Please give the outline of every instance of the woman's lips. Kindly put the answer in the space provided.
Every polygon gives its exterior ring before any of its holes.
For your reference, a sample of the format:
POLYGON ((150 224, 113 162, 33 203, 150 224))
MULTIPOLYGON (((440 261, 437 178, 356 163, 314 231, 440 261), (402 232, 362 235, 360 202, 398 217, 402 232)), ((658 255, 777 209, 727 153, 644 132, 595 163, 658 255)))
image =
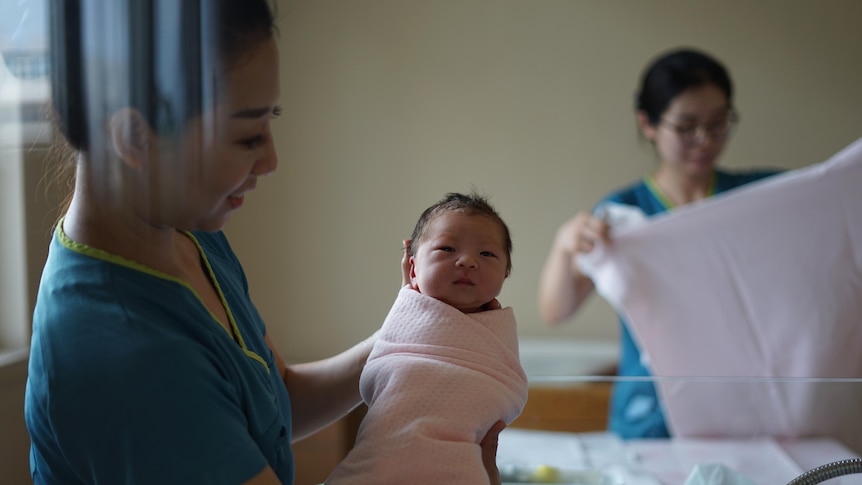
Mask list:
POLYGON ((244 198, 245 194, 255 189, 255 185, 256 184, 252 183, 238 191, 233 195, 228 196, 227 199, 229 204, 232 208, 236 209, 242 206, 244 202, 244 198))
POLYGON ((237 196, 229 196, 227 199, 229 204, 233 209, 237 209, 241 207, 243 205, 244 201, 244 195, 241 195, 237 196))

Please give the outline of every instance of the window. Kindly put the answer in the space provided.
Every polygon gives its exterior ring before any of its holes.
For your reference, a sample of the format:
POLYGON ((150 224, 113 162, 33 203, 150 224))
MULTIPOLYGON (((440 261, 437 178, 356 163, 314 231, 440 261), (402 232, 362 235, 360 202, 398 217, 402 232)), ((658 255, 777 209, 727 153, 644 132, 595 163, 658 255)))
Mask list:
POLYGON ((3 61, 0 67, 0 129, 0 146, 18 146, 24 144, 47 143, 50 131, 44 120, 49 94, 49 69, 46 0, 0 0, 0 57, 3 61))
POLYGON ((27 172, 33 164, 43 159, 50 136, 49 124, 44 119, 50 95, 46 0, 0 0, 0 100, 0 193, 3 199, 0 203, 0 224, 5 233, 0 239, 0 313, 0 353, 27 348, 29 341, 34 282, 40 273, 46 245, 42 240, 34 243, 28 235, 33 233, 31 217, 41 224, 45 216, 33 208, 33 194, 37 193, 38 178, 27 172), (40 257, 28 257, 28 251, 41 251, 40 257), (37 261, 36 267, 27 261, 37 261))

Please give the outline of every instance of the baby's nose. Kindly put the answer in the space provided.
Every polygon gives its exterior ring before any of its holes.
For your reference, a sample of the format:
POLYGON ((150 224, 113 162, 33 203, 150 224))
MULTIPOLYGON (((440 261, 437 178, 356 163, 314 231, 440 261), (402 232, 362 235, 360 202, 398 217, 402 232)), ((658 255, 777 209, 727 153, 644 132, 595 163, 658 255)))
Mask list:
POLYGON ((459 257, 456 264, 459 266, 470 268, 476 268, 478 265, 477 259, 469 255, 463 255, 459 257))

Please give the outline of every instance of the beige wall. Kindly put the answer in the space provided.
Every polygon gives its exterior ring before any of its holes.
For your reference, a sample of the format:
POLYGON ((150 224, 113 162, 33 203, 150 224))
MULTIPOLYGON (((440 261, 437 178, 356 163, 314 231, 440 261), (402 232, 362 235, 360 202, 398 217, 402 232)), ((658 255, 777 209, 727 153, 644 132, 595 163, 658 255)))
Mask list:
POLYGON ((638 178, 655 166, 652 151, 638 142, 632 110, 633 92, 642 67, 657 52, 678 45, 700 46, 724 60, 734 76, 742 123, 722 162, 731 167, 770 166, 793 168, 819 162, 862 135, 862 39, 858 27, 862 3, 855 0, 733 0, 690 2, 671 0, 604 1, 568 0, 281 0, 282 117, 275 124, 281 166, 276 174, 262 182, 227 228, 251 281, 251 292, 286 358, 299 360, 327 356, 371 333, 382 322, 399 286, 399 249, 421 211, 448 191, 465 191, 473 184, 488 194, 512 229, 515 244, 513 273, 503 289, 502 302, 515 308, 522 336, 614 339, 617 334, 615 318, 606 303, 596 297, 567 325, 550 329, 539 320, 535 296, 539 270, 558 224, 578 209, 588 208, 607 191, 638 178))
MULTIPOLYGON (((250 277, 252 294, 287 359, 302 360, 331 355, 378 328, 399 286, 400 239, 407 237, 420 212, 446 192, 468 190, 472 183, 489 195, 509 224, 515 240, 514 271, 500 299, 517 310, 522 336, 614 339, 616 320, 606 304, 596 297, 571 324, 551 330, 539 321, 535 300, 537 275, 558 223, 580 208, 589 208, 604 192, 640 177, 653 166, 652 153, 637 141, 631 109, 635 81, 647 59, 667 47, 686 44, 704 48, 721 57, 730 66, 738 88, 737 104, 744 120, 725 157, 725 165, 739 167, 766 165, 793 168, 820 161, 862 135, 862 40, 856 23, 862 16, 862 2, 855 0, 592 1, 572 0, 281 0, 283 116, 276 124, 281 166, 278 173, 262 183, 227 229, 250 277)), ((0 416, 8 433, 0 433, 0 470, 9 481, 27 483, 27 444, 21 418, 25 369, 20 363, 0 369, 0 416)), ((31 304, 46 249, 54 202, 43 193, 41 153, 31 152, 25 165, 28 286, 31 304)))

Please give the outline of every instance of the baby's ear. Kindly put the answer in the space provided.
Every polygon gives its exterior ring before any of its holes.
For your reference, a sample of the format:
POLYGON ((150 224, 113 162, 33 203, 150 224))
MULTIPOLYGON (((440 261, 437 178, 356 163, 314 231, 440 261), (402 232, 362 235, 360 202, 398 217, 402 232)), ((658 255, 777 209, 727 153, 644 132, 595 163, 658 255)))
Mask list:
POLYGON ((415 265, 415 256, 411 256, 409 259, 409 265, 410 269, 409 270, 410 286, 415 289, 418 288, 418 284, 416 280, 415 265))
POLYGON ((114 113, 110 120, 109 129, 114 148, 117 154, 126 164, 135 169, 139 169, 145 166, 149 156, 152 143, 155 137, 149 124, 140 111, 133 108, 123 108, 114 113))

